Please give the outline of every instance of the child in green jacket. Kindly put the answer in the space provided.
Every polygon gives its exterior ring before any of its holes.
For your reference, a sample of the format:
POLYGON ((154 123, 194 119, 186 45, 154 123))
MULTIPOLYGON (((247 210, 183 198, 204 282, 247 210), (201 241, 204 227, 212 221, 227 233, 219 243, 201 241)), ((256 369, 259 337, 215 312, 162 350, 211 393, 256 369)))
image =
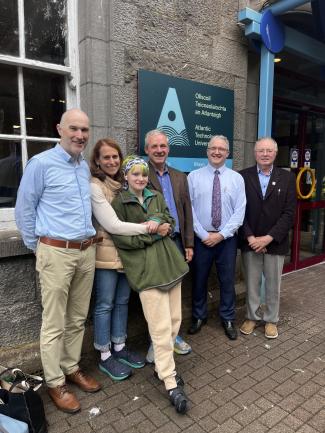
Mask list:
POLYGON ((174 225, 174 221, 169 212, 162 195, 158 192, 147 189, 149 169, 147 163, 142 159, 136 156, 129 156, 124 161, 122 167, 127 185, 127 189, 119 193, 112 203, 118 217, 123 221, 142 223, 149 220, 156 220, 160 225, 161 229, 154 235, 146 234, 134 236, 111 236, 119 252, 128 281, 132 289, 138 292, 153 344, 155 357, 155 366, 159 379, 163 381, 171 401, 178 413, 185 413, 187 408, 187 398, 183 390, 184 383, 180 376, 176 375, 173 352, 174 342, 179 330, 181 322, 181 280, 188 271, 188 266, 174 242, 167 235, 167 228, 174 225))

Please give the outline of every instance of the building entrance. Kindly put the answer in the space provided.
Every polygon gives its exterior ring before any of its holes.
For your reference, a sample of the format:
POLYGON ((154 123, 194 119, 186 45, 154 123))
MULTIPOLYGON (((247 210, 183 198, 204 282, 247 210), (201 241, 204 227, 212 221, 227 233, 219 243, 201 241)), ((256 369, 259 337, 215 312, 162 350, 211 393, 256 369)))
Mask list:
POLYGON ((293 170, 297 175, 302 167, 309 166, 314 173, 306 172, 301 176, 300 189, 303 196, 307 196, 311 187, 313 173, 316 181, 316 188, 308 199, 298 199, 295 225, 291 232, 291 249, 285 261, 284 272, 300 269, 321 262, 325 260, 325 232, 324 228, 325 218, 325 110, 308 105, 297 104, 278 99, 274 105, 272 135, 278 143, 279 149, 276 165, 293 170), (293 167, 297 160, 297 168, 293 167))

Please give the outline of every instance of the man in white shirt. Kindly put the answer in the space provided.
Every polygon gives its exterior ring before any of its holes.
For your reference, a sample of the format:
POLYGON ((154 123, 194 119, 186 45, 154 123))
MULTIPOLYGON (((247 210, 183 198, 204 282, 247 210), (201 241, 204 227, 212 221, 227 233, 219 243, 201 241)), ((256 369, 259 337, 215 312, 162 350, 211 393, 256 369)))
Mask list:
POLYGON ((237 338, 237 332, 234 325, 235 315, 235 271, 237 248, 237 237, 236 232, 242 224, 245 212, 246 200, 244 182, 242 176, 236 172, 226 167, 225 163, 229 153, 229 142, 227 138, 221 135, 217 135, 211 138, 207 149, 208 165, 190 173, 188 179, 192 207, 195 237, 194 246, 194 255, 192 263, 193 275, 192 308, 192 324, 188 331, 191 335, 199 332, 201 328, 207 321, 207 283, 212 263, 216 264, 220 288, 220 297, 219 314, 222 325, 228 338, 233 340, 237 338))

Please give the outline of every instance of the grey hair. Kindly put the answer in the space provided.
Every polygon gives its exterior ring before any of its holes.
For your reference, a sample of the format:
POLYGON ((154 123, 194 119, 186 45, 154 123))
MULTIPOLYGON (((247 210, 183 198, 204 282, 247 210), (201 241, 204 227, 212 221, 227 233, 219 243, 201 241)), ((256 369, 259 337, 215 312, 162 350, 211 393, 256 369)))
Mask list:
POLYGON ((264 137, 262 137, 257 140, 255 144, 254 149, 255 151, 257 144, 258 144, 263 141, 266 140, 268 140, 272 142, 274 146, 276 152, 278 151, 278 147, 277 143, 272 137, 266 136, 264 137))
POLYGON ((213 136, 212 136, 208 144, 208 148, 210 146, 212 142, 216 139, 219 139, 224 141, 227 147, 228 152, 229 150, 229 141, 227 137, 222 135, 215 135, 213 136))
POLYGON ((148 146, 148 139, 152 136, 157 135, 161 135, 165 136, 165 137, 167 141, 167 145, 169 145, 169 142, 168 137, 162 130, 158 129, 154 129, 147 132, 145 136, 145 150, 148 146))

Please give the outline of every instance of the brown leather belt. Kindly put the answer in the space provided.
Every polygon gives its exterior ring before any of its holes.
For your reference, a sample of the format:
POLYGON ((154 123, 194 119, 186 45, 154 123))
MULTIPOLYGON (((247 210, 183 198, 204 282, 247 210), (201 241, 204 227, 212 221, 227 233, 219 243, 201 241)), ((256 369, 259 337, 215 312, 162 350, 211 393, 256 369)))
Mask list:
POLYGON ((82 251, 85 250, 92 245, 101 242, 103 239, 103 237, 98 237, 100 238, 94 237, 79 242, 77 241, 69 241, 52 239, 47 237, 40 237, 39 239, 41 243, 52 246, 60 248, 63 248, 78 249, 82 251))

